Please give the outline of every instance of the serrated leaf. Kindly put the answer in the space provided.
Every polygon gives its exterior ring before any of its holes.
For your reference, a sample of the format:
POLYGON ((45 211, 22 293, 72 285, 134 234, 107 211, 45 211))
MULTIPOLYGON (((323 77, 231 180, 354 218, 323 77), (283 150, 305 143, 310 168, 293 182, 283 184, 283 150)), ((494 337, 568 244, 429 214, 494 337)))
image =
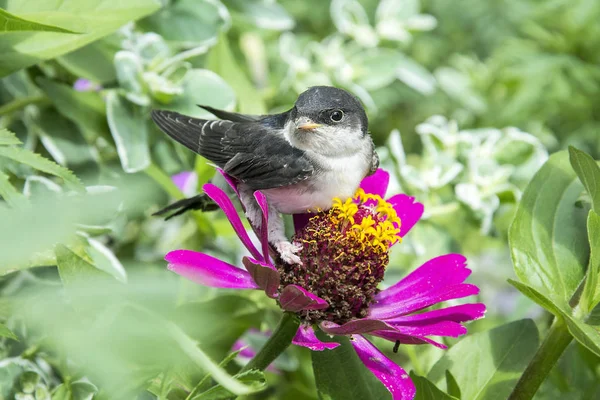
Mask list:
POLYGON ((18 337, 9 329, 3 324, 0 323, 0 337, 11 338, 9 339, 17 340, 18 342, 18 337))
POLYGON ((521 282, 533 288, 550 300, 559 308, 567 311, 569 301, 583 278, 589 253, 585 229, 585 211, 574 206, 583 187, 570 165, 567 153, 563 151, 552 155, 533 178, 525 190, 509 231, 509 241, 515 272, 521 282))
POLYGON ((477 400, 504 400, 509 396, 521 374, 536 351, 539 344, 538 332, 533 320, 521 320, 503 325, 488 331, 471 335, 449 349, 444 355, 434 366, 427 377, 436 385, 441 385, 445 379, 446 369, 451 372, 459 386, 461 391, 462 399, 477 400))
POLYGON ((249 80, 235 59, 231 51, 226 34, 221 34, 216 45, 209 52, 206 65, 211 70, 220 76, 234 89, 238 99, 238 108, 241 113, 254 114, 266 114, 266 107, 260 94, 249 80))
POLYGON ((49 2, 45 0, 30 0, 26 1, 11 1, 5 4, 6 11, 26 19, 35 19, 38 24, 58 25, 65 29, 83 33, 77 34, 57 32, 29 31, 14 31, 1 33, 0 48, 0 77, 7 75, 14 71, 36 64, 44 60, 56 57, 74 50, 107 35, 127 23, 152 13, 160 7, 160 3, 155 0, 85 0, 49 2))
POLYGON ((22 194, 10 183, 9 178, 1 169, 0 172, 0 196, 9 206, 14 208, 19 207, 28 201, 26 197, 22 194))
POLYGON ((5 128, 1 128, 3 129, 0 129, 0 145, 19 145, 23 143, 16 137, 16 135, 12 132, 11 132, 5 128))
POLYGON ((569 148, 569 154, 570 162, 574 170, 592 199, 592 208, 596 213, 600 213, 600 168, 595 160, 589 155, 571 146, 569 148))
POLYGON ((600 216, 594 210, 590 210, 588 215, 587 224, 587 230, 590 249, 590 256, 588 265, 586 281, 584 287, 581 299, 582 306, 586 307, 586 311, 592 310, 600 301, 600 285, 598 281, 598 277, 600 273, 600 216))
POLYGON ((0 157, 8 158, 31 167, 39 171, 56 176, 64 180, 64 182, 74 190, 83 191, 84 187, 80 180, 68 169, 57 164, 45 158, 38 154, 22 148, 16 147, 0 147, 0 157))
POLYGON ((311 352, 313 367, 319 398, 326 399, 362 400, 367 399, 388 399, 392 397, 383 385, 367 368, 358 357, 353 347, 346 337, 336 337, 341 344, 333 350, 311 352))
POLYGON ((118 95, 116 91, 110 91, 106 97, 106 109, 109 127, 117 148, 122 167, 125 172, 130 173, 138 172, 146 168, 150 165, 150 157, 148 143, 147 122, 147 118, 144 118, 142 109, 124 100, 118 95))
POLYGON ((24 19, 10 13, 0 8, 0 32, 21 31, 37 31, 56 32, 78 34, 78 33, 56 26, 48 25, 24 19))
POLYGON ((416 394, 413 400, 456 400, 457 398, 449 395, 441 390, 430 381, 427 378, 416 375, 412 370, 410 374, 411 379, 415 385, 416 389, 416 394))

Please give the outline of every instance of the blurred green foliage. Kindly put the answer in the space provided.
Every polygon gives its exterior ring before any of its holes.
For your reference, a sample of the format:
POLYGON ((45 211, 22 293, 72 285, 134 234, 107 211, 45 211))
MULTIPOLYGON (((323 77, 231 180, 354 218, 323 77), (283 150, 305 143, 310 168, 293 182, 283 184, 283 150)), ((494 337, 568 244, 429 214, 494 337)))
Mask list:
POLYGON ((465 253, 489 310, 487 318, 469 326, 478 333, 444 355, 435 347, 415 346, 388 356, 414 372, 418 386, 464 399, 479 398, 474 393, 509 392, 526 363, 522 357, 538 345, 538 333, 548 328, 548 316, 534 302, 568 320, 579 344, 571 345, 538 395, 539 399, 592 398, 598 393, 597 282, 598 250, 591 238, 598 238, 595 162, 600 156, 600 3, 596 0, 461 0, 308 0, 80 0, 74 1, 0 0, 0 277, 0 399, 208 399, 258 391, 249 398, 317 399, 310 353, 296 347, 287 351, 283 374, 250 375, 241 376, 230 347, 249 327, 272 329, 280 311, 259 293, 233 293, 198 287, 165 271, 164 254, 177 247, 201 250, 238 265, 243 252, 224 216, 196 212, 166 222, 150 215, 171 201, 192 195, 214 175, 212 167, 162 134, 150 121, 149 110, 160 107, 199 117, 211 116, 196 104, 257 114, 286 111, 309 85, 324 84, 346 88, 364 101, 383 166, 392 174, 390 191, 409 193, 425 204, 425 218, 393 253, 385 284, 389 284, 429 258, 448 252, 465 253), (549 275, 544 257, 552 251, 539 244, 535 221, 562 221, 552 243, 566 243, 568 265, 554 262, 555 285, 568 276, 568 285, 555 290, 543 284, 549 275), (553 156, 526 192, 528 183, 550 154, 571 144, 593 156, 572 155, 573 172, 564 154, 553 156), (518 222, 510 228, 520 296, 505 280, 513 275, 508 244, 509 227, 522 196, 518 222), (589 276, 584 289, 585 309, 572 309, 568 303, 585 273, 590 246, 589 276), (187 189, 176 186, 170 176, 182 171, 193 171, 197 180, 187 189), (570 196, 552 208, 548 200, 558 197, 558 187, 570 196), (473 368, 485 372, 487 382, 472 379, 473 368), (523 353, 509 346, 520 337, 523 353), (591 205, 586 231, 580 228, 591 205), (467 349, 475 350, 471 358, 462 356, 467 349), (566 208, 579 219, 564 217, 566 208), (539 251, 538 265, 529 254, 539 251), (575 199, 582 209, 570 210, 575 199), (526 316, 536 320, 513 322, 526 316))

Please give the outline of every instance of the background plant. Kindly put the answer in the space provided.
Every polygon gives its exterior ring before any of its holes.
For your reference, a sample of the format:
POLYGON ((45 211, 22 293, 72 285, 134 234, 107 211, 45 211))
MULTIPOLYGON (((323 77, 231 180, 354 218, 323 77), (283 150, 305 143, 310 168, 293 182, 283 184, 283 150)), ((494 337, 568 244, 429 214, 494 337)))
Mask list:
MULTIPOLYGON (((248 328, 272 329, 280 314, 274 305, 258 296, 198 288, 165 271, 164 253, 176 248, 198 249, 235 263, 243 252, 222 215, 194 213, 167 221, 150 216, 162 206, 188 195, 170 177, 182 171, 193 171, 196 189, 213 177, 213 168, 169 140, 148 120, 151 108, 165 108, 200 117, 210 116, 195 104, 258 114, 286 110, 309 84, 330 84, 349 89, 365 103, 382 163, 392 174, 392 187, 425 203, 426 218, 393 254, 387 276, 390 283, 433 256, 450 252, 465 253, 489 310, 486 318, 470 325, 471 335, 455 343, 444 353, 427 347, 409 347, 388 355, 412 371, 419 398, 444 399, 530 398, 540 382, 536 399, 595 398, 599 394, 598 278, 600 171, 593 159, 600 157, 600 116, 596 102, 600 91, 599 28, 600 4, 595 0, 495 1, 393 0, 274 1, 264 0, 158 0, 53 2, 0 0, 0 246, 0 398, 72 399, 199 399, 255 392, 255 398, 317 398, 322 381, 315 382, 309 354, 297 348, 288 350, 275 364, 280 373, 239 373, 231 346, 248 328)), ((356 376, 369 376, 359 363, 354 363, 356 376)))

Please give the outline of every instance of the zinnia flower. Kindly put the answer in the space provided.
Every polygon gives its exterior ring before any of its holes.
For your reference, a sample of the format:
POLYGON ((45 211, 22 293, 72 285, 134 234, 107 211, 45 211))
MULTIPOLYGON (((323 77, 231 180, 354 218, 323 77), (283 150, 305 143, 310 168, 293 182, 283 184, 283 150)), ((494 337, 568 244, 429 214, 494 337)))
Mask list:
MULTIPOLYGON (((464 282, 471 272, 466 266, 466 259, 460 254, 448 254, 428 261, 397 283, 384 290, 377 289, 389 261, 389 249, 411 230, 423 213, 423 205, 406 195, 397 194, 384 201, 390 174, 380 169, 376 174, 364 179, 354 198, 345 200, 335 199, 332 209, 308 216, 295 216, 296 232, 292 240, 303 245, 299 254, 303 265, 289 265, 281 262, 276 253, 271 253, 267 238, 268 210, 265 196, 257 190, 255 197, 263 211, 261 228, 259 232, 261 251, 252 243, 232 202, 222 190, 211 184, 204 185, 203 190, 225 213, 238 236, 251 255, 242 259, 245 270, 203 253, 187 250, 176 250, 166 255, 170 270, 203 285, 222 288, 245 289, 260 289, 276 301, 283 310, 297 314, 302 322, 292 343, 317 351, 335 348, 337 343, 320 341, 315 334, 315 325, 327 334, 348 336, 359 358, 392 394, 393 399, 413 399, 415 388, 407 373, 378 350, 364 335, 368 334, 403 344, 430 344, 442 348, 446 347, 429 336, 445 336, 456 337, 466 333, 466 328, 460 323, 484 317, 484 304, 466 304, 426 311, 421 311, 441 302, 477 294, 478 287, 464 282)), ((226 180, 236 190, 235 182, 226 176, 226 180)))

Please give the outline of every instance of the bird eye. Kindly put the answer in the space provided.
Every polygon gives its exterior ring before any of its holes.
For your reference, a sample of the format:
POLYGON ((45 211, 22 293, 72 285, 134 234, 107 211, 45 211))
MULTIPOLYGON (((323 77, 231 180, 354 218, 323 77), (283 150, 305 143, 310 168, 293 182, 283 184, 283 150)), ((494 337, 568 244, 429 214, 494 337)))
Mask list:
POLYGON ((330 119, 334 122, 340 122, 343 118, 344 114, 342 110, 333 110, 330 115, 330 119))

